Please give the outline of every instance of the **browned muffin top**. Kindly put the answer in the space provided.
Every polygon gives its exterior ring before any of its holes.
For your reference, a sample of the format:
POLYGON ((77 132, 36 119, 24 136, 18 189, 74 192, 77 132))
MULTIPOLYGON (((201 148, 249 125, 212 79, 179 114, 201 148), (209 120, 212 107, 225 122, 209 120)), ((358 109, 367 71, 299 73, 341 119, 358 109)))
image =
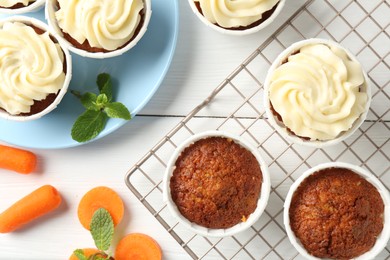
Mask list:
POLYGON ((384 203, 377 189, 370 183, 359 175, 348 169, 340 168, 329 168, 317 172, 305 179, 300 185, 293 195, 289 211, 291 229, 309 253, 317 257, 339 259, 348 259, 356 257, 370 250, 374 245, 378 236, 383 229, 384 217, 384 203))
POLYGON ((199 140, 185 149, 176 161, 176 167, 170 180, 171 196, 183 216, 192 222, 208 228, 229 228, 247 219, 249 215, 255 211, 260 194, 262 181, 262 174, 259 163, 253 154, 245 148, 236 143, 231 139, 220 137, 211 137, 199 140))

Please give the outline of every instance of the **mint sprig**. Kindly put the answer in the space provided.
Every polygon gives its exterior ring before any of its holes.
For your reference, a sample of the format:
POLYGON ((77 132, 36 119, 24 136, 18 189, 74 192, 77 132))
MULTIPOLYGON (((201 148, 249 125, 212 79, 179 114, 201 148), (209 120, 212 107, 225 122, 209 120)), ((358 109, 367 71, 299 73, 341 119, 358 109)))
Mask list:
POLYGON ((90 231, 95 243, 97 249, 101 251, 97 253, 88 257, 84 253, 82 249, 77 249, 72 253, 80 260, 95 260, 108 259, 112 259, 107 252, 111 245, 113 239, 114 231, 114 225, 113 220, 110 214, 105 208, 100 208, 94 212, 90 225, 90 231))
POLYGON ((126 106, 119 102, 112 102, 113 96, 113 88, 110 74, 102 73, 97 76, 96 84, 97 84, 99 90, 99 94, 88 92, 83 94, 77 91, 72 90, 71 93, 79 99, 86 110, 86 111, 77 118, 72 128, 71 133, 72 138, 78 142, 86 142, 95 138, 104 128, 107 122, 108 118, 118 118, 126 120, 131 120, 131 115, 126 106))

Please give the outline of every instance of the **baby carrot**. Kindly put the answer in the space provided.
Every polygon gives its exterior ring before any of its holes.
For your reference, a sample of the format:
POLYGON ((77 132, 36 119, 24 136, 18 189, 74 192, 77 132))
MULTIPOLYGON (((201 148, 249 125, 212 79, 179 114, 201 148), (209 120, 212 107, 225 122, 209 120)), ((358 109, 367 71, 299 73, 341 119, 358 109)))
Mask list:
POLYGON ((19 228, 25 224, 55 209, 59 206, 62 200, 60 195, 56 189, 52 186, 48 185, 44 185, 21 199, 15 203, 10 207, 2 213, 0 215, 0 233, 6 233, 11 232, 19 228))
POLYGON ((140 259, 155 260, 162 260, 162 255, 161 248, 155 240, 149 236, 145 234, 138 233, 134 233, 128 235, 121 239, 116 248, 115 255, 115 260, 136 260, 140 259))
POLYGON ((78 217, 82 225, 88 230, 90 230, 90 224, 92 217, 96 210, 100 208, 105 208, 110 214, 113 220, 115 226, 120 223, 123 217, 124 211, 124 205, 122 200, 116 192, 110 188, 104 186, 100 186, 92 189, 85 194, 81 200, 79 204, 78 211, 78 217))
POLYGON ((4 168, 6 169, 15 171, 19 173, 26 174, 31 173, 36 168, 37 158, 35 154, 29 151, 3 145, 0 145, 0 168, 4 168))

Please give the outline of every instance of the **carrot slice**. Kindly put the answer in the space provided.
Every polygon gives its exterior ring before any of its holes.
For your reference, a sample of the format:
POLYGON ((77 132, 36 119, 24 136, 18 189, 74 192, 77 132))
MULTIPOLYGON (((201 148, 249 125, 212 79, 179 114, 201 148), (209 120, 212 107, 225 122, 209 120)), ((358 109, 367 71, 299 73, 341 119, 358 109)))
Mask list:
POLYGON ((81 224, 88 230, 90 230, 90 224, 93 215, 97 209, 101 208, 105 208, 110 214, 113 220, 115 226, 120 223, 123 217, 124 212, 124 208, 123 201, 115 191, 110 188, 104 186, 100 186, 92 189, 85 194, 81 200, 78 207, 78 217, 81 224))
POLYGON ((29 151, 3 145, 0 145, 0 168, 11 170, 23 174, 27 174, 33 172, 36 167, 37 162, 37 158, 35 154, 29 151))
POLYGON ((149 236, 145 234, 138 233, 134 233, 128 235, 121 239, 116 248, 115 255, 115 260, 162 260, 162 252, 160 247, 158 243, 154 239, 149 236))
MULTIPOLYGON (((83 248, 85 249, 80 249, 82 250, 84 254, 87 258, 93 255, 102 252, 97 249, 93 248, 83 248)), ((73 252, 69 259, 70 260, 79 260, 79 259, 75 254, 74 256, 73 252)))
POLYGON ((44 185, 21 199, 15 203, 10 207, 2 213, 0 215, 0 233, 6 233, 11 232, 19 228, 25 224, 55 209, 59 206, 62 200, 60 195, 54 187, 50 185, 44 185))

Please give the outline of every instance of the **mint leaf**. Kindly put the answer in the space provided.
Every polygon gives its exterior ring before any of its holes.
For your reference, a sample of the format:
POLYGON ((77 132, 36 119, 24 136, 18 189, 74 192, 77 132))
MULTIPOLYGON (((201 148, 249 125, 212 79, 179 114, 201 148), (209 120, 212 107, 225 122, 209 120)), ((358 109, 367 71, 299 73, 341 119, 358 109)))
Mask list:
POLYGON ((101 73, 103 74, 99 74, 97 78, 97 83, 100 93, 106 95, 109 101, 111 101, 113 97, 112 88, 111 76, 110 75, 106 73, 101 73))
POLYGON ((114 118, 119 118, 127 120, 129 120, 131 119, 131 115, 129 111, 122 103, 118 102, 112 102, 114 103, 109 103, 105 105, 104 111, 109 117, 114 118))
POLYGON ((106 104, 110 103, 109 102, 107 96, 104 94, 99 94, 97 97, 96 101, 96 105, 100 108, 104 108, 106 104))
POLYGON ((103 251, 108 250, 111 244, 113 238, 114 230, 114 226, 112 218, 110 214, 107 210, 103 208, 98 208, 93 215, 90 225, 90 230, 96 246, 98 249, 103 251))
POLYGON ((88 259, 84 254, 83 250, 79 249, 76 250, 72 253, 80 260, 88 260, 88 259))
POLYGON ((100 109, 99 108, 96 104, 97 99, 97 95, 93 93, 89 92, 83 94, 80 99, 83 106, 87 109, 96 110, 96 111, 100 109))
POLYGON ((71 135, 73 139, 79 142, 85 142, 90 140, 94 138, 104 129, 107 119, 107 115, 101 111, 87 110, 80 116, 78 118, 74 124, 71 131, 71 135))

